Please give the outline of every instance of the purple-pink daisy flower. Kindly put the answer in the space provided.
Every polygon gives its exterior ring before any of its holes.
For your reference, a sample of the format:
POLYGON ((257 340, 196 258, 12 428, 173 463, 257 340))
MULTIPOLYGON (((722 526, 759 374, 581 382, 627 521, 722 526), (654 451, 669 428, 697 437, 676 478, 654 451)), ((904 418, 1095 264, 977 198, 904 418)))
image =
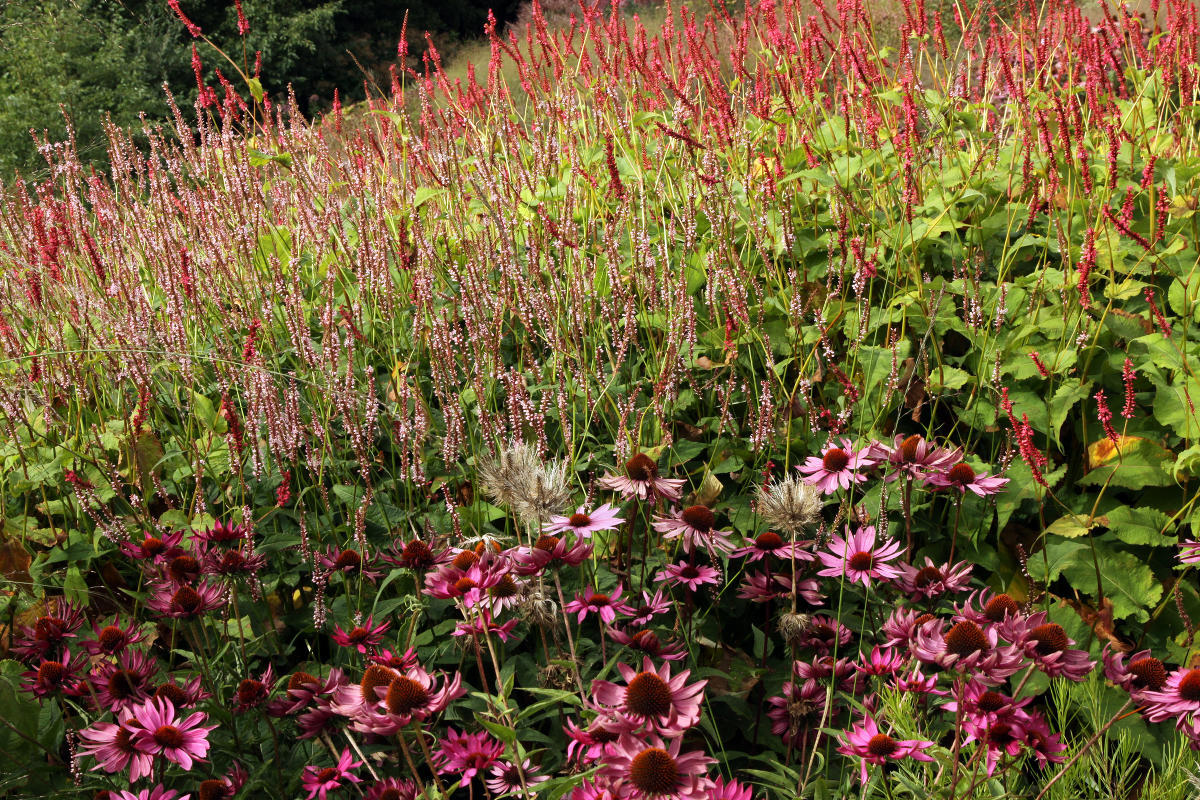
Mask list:
POLYGON ((329 791, 337 789, 343 785, 343 781, 360 784, 361 780, 350 771, 360 766, 364 762, 354 761, 349 750, 344 748, 335 767, 321 768, 309 765, 304 768, 302 779, 302 787, 309 792, 307 800, 318 798, 325 800, 329 791))
POLYGON ((876 530, 874 526, 866 526, 845 537, 835 536, 828 546, 828 552, 817 553, 817 557, 824 566, 817 574, 821 576, 839 577, 844 576, 852 582, 859 582, 869 587, 872 580, 897 578, 901 573, 899 568, 886 562, 896 559, 900 554, 901 546, 898 541, 888 541, 876 548, 876 530))
POLYGON ((209 750, 208 733, 218 726, 203 726, 208 716, 202 712, 195 712, 182 719, 177 716, 175 708, 171 702, 160 698, 154 698, 132 709, 132 722, 139 726, 133 731, 132 740, 135 747, 145 753, 162 757, 190 771, 195 760, 202 760, 209 750))
POLYGON ((841 736, 842 745, 837 750, 842 754, 861 757, 860 778, 865 783, 868 778, 868 765, 883 765, 892 760, 907 758, 930 762, 934 759, 922 751, 932 746, 933 741, 921 740, 907 740, 897 739, 881 731, 872 717, 866 716, 862 722, 854 725, 841 736))
POLYGON ((874 466, 878 461, 874 447, 869 446, 860 450, 855 451, 849 439, 842 438, 839 445, 831 441, 822 452, 821 456, 810 456, 797 468, 804 476, 806 481, 820 489, 823 494, 831 494, 839 488, 846 489, 852 484, 866 481, 866 476, 859 471, 874 466))
POLYGON ((594 532, 618 528, 625 520, 618 515, 618 510, 610 504, 606 503, 598 507, 590 513, 585 511, 586 506, 580 505, 574 513, 568 516, 551 516, 550 521, 544 525, 543 530, 547 533, 557 533, 570 532, 581 538, 589 538, 594 532))
POLYGON ((720 574, 718 570, 707 566, 691 564, 686 562, 679 562, 666 566, 655 575, 654 580, 676 585, 686 586, 690 591, 696 591, 704 584, 718 584, 720 574))

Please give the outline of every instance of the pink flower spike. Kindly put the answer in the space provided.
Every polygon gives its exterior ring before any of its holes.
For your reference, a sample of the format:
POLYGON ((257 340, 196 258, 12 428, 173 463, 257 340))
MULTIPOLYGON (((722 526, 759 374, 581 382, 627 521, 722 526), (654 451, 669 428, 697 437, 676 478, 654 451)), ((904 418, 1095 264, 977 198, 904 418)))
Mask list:
POLYGON ((329 791, 339 788, 343 785, 343 780, 353 783, 360 783, 361 779, 352 774, 351 770, 361 766, 363 762, 353 761, 350 751, 346 748, 341 754, 335 767, 319 768, 311 765, 304 768, 302 779, 302 787, 309 792, 307 800, 315 798, 325 800, 329 791))
POLYGON ((840 488, 847 489, 853 484, 865 481, 867 476, 858 471, 867 469, 879 462, 874 446, 870 445, 860 450, 855 451, 849 439, 841 438, 839 447, 831 440, 820 456, 809 456, 804 464, 796 466, 807 482, 816 486, 825 494, 831 494, 840 488))
POLYGON ((862 758, 860 776, 862 782, 866 783, 868 779, 868 765, 883 765, 892 760, 907 758, 929 762, 934 760, 922 751, 933 745, 933 741, 921 740, 899 740, 881 732, 876 722, 869 715, 860 723, 855 725, 841 737, 842 745, 837 750, 841 753, 862 758))

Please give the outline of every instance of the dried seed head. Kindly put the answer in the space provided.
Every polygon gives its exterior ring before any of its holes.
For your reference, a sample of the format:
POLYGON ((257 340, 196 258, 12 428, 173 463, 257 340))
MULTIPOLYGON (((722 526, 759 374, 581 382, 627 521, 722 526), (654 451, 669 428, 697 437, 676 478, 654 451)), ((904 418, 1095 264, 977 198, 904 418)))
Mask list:
POLYGON ((802 642, 804 634, 811 628, 812 619, 810 615, 793 613, 784 613, 779 620, 779 632, 789 645, 797 645, 802 642))
POLYGON ((758 490, 756 497, 758 511, 771 528, 795 535, 805 528, 813 526, 819 521, 822 504, 819 490, 805 482, 797 476, 789 476, 758 490))
POLYGON ((509 507, 526 524, 537 524, 570 504, 571 495, 566 481, 566 465, 562 462, 544 463, 533 446, 522 442, 502 449, 496 457, 484 461, 478 466, 479 481, 486 493, 499 504, 509 507))
POLYGON ((538 590, 532 590, 527 596, 520 607, 520 614, 529 624, 544 627, 552 627, 557 623, 558 607, 556 603, 538 590))

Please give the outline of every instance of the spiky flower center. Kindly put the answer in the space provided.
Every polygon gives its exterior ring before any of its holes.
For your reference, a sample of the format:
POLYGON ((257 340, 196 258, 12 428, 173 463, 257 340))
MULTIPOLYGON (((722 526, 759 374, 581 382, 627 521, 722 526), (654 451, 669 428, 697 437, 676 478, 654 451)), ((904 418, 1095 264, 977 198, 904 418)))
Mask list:
POLYGON ((240 682, 237 689, 237 697, 240 704, 244 706, 256 705, 266 698, 268 693, 265 685, 261 682, 255 679, 247 678, 240 682))
POLYGON ((591 519, 589 515, 582 513, 574 513, 567 519, 570 526, 577 528, 585 527, 591 524, 591 519))
POLYGON ((122 648, 127 642, 128 638, 125 632, 121 629, 115 626, 110 625, 101 630, 97 637, 97 641, 103 652, 111 654, 122 648))
POLYGON ((330 767, 326 767, 316 774, 316 780, 321 783, 326 783, 334 780, 339 776, 339 772, 336 768, 330 767))
POLYGON ((975 478, 975 473, 971 467, 965 463, 960 462, 950 469, 947 475, 948 481, 954 485, 963 486, 967 485, 973 482, 975 478))
POLYGON ((930 613, 926 613, 919 616, 914 620, 913 625, 914 628, 920 627, 926 623, 936 619, 935 615, 930 613))
POLYGON ((905 438, 901 443, 899 448, 903 461, 907 463, 911 463, 916 461, 918 449, 922 441, 921 435, 912 435, 905 438))
POLYGON ((173 607, 188 615, 193 615, 199 612, 203 604, 203 598, 195 590, 190 587, 184 586, 177 590, 173 595, 171 601, 173 607))
POLYGON ((655 673, 643 671, 634 676, 629 682, 625 692, 625 705, 629 713, 646 717, 665 717, 670 713, 672 706, 672 695, 669 685, 655 673))
POLYGON ((132 754, 138 752, 132 740, 132 735, 131 731, 123 727, 119 727, 113 741, 114 746, 122 753, 132 754))
POLYGON ((168 567, 169 574, 176 580, 183 581, 197 576, 200 572, 200 564, 193 556, 181 555, 171 560, 168 567))
POLYGON ((1182 699, 1191 702, 1200 702, 1200 669, 1191 669, 1182 679, 1179 684, 1179 694, 1182 699))
POLYGON ((360 684, 362 696, 369 701, 377 699, 376 687, 387 687, 397 675, 395 671, 384 666, 376 664, 372 664, 366 668, 360 684))
POLYGON ((334 563, 334 568, 338 570, 350 570, 357 569, 361 566, 362 558, 356 551, 347 548, 340 553, 334 563))
POLYGON ((978 709, 986 713, 994 713, 1004 707, 1007 703, 1007 699, 1000 693, 993 691, 985 691, 978 699, 976 704, 978 709))
POLYGON ((127 699, 135 694, 141 682, 137 674, 129 670, 120 669, 113 672, 108 680, 108 690, 114 699, 119 700, 127 699))
POLYGON ((288 681, 287 688, 289 692, 295 692, 303 690, 306 684, 318 684, 321 682, 316 677, 308 673, 301 671, 297 671, 290 676, 288 681))
POLYGON ((1150 656, 1132 660, 1128 666, 1128 671, 1134 676, 1134 683, 1143 688, 1158 690, 1164 686, 1168 678, 1167 672, 1163 663, 1158 659, 1150 656))
POLYGON ((681 512, 681 519, 692 528, 702 533, 708 533, 713 530, 715 523, 715 516, 709 508, 701 505, 697 505, 687 508, 681 512))
POLYGON ((989 621, 996 622, 1000 622, 1007 616, 1019 613, 1020 608, 1016 601, 1009 595, 1001 593, 996 595, 988 601, 983 610, 983 614, 989 621))
POLYGON ((1035 649, 1037 653, 1043 656, 1047 656, 1053 653, 1065 651, 1069 646, 1069 640, 1064 630, 1059 624, 1048 623, 1035 627, 1030 633, 1030 638, 1037 642, 1035 649))
POLYGON ((548 551, 553 551, 560 541, 559 537, 551 535, 541 535, 535 542, 533 546, 536 550, 548 551))
POLYGON ((37 671, 37 682, 43 685, 50 686, 59 686, 65 678, 66 674, 66 670, 61 662, 53 661, 44 661, 39 667, 37 671))
POLYGON ((414 710, 427 704, 430 698, 427 689, 418 682, 405 676, 399 676, 392 680, 389 686, 385 701, 388 709, 392 714, 399 715, 409 714, 414 710))
POLYGON ((631 638, 631 643, 634 647, 649 653, 656 653, 660 648, 660 642, 656 634, 649 630, 643 630, 634 634, 631 638))
POLYGON ((347 635, 347 639, 354 644, 361 644, 366 642, 371 636, 371 631, 368 629, 360 626, 352 629, 347 635))
POLYGON ((180 748, 184 743, 184 737, 181 731, 175 725, 162 725, 155 730, 153 737, 156 743, 162 747, 167 748, 180 748))
POLYGON ((873 736, 867 743, 867 750, 872 756, 879 757, 887 757, 892 755, 899 747, 899 743, 894 739, 886 734, 880 733, 873 736))
POLYGON ((946 651, 950 654, 965 658, 983 650, 988 646, 988 641, 986 636, 976 624, 968 620, 964 620, 954 625, 945 636, 946 651))
POLYGON ((201 782, 198 788, 197 794, 198 800, 221 800, 229 796, 226 785, 223 781, 215 779, 209 779, 201 782))
POLYGON ((674 792, 680 779, 679 767, 675 759, 666 751, 660 748, 647 748, 632 759, 630 766, 630 782, 643 793, 649 795, 666 795, 674 792))
POLYGON ((460 595, 464 595, 471 590, 477 587, 478 584, 473 579, 466 577, 462 577, 455 581, 454 586, 455 591, 460 595))
POLYGON ((37 640, 55 644, 65 638, 66 633, 65 628, 67 627, 65 621, 57 617, 43 616, 38 619, 34 625, 34 636, 37 640))
POLYGON ((377 796, 378 800, 404 800, 405 796, 399 789, 393 788, 388 788, 377 796))
POLYGON ((871 551, 857 551, 848 560, 848 565, 852 570, 860 572, 867 572, 872 569, 874 562, 874 557, 871 551))
POLYGON ((611 599, 609 595, 604 593, 594 593, 588 597, 589 605, 600 607, 608 606, 611 603, 611 599))
POLYGON ((987 731, 987 741, 998 748, 1004 748, 1014 740, 1014 732, 1011 725, 1007 723, 998 721, 989 727, 987 731))
POLYGON ((166 548, 165 544, 161 539, 154 537, 147 537, 141 545, 141 549, 144 554, 151 557, 156 556, 163 552, 166 548))
POLYGON ((468 550, 463 550, 455 556, 451 565, 460 570, 467 570, 479 561, 479 556, 474 551, 468 550))
POLYGON ((156 699, 164 699, 170 701, 174 707, 180 708, 186 705, 188 701, 187 693, 181 688, 171 683, 165 683, 158 686, 155 692, 156 699))
POLYGON ((850 459, 849 454, 844 450, 840 448, 832 448, 822 456, 822 465, 825 470, 829 472, 838 472, 844 470, 848 466, 850 459))
POLYGON ((405 563, 411 566, 420 566, 429 564, 432 560, 432 552, 428 545, 422 540, 414 540, 406 544, 402 552, 402 558, 405 563))
POLYGON ((658 477, 658 469, 657 465, 654 461, 644 454, 638 453, 631 458, 626 464, 626 470, 629 478, 638 481, 649 481, 658 477))
POLYGON ((504 574, 496 584, 489 589, 489 593, 493 598, 502 599, 512 598, 518 594, 519 588, 515 580, 510 575, 504 574))
POLYGON ((938 568, 931 566, 926 566, 917 572, 913 582, 916 588, 924 588, 934 583, 942 580, 942 573, 938 568))
POLYGON ((776 532, 768 531, 759 535, 755 540, 755 547, 760 550, 767 551, 773 551, 782 547, 784 543, 781 537, 776 532))
POLYGON ((678 573, 679 577, 684 580, 692 580, 698 578, 700 574, 699 570, 695 565, 689 564, 681 568, 678 573))

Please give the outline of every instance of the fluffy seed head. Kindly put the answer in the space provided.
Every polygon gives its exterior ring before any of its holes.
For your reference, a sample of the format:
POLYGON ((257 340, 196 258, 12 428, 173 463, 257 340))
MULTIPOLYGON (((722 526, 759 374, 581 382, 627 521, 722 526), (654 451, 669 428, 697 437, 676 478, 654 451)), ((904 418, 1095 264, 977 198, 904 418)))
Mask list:
POLYGON ((803 529, 814 525, 819 521, 822 504, 820 491, 795 475, 790 475, 756 491, 756 504, 758 512, 770 527, 794 535, 803 529))

